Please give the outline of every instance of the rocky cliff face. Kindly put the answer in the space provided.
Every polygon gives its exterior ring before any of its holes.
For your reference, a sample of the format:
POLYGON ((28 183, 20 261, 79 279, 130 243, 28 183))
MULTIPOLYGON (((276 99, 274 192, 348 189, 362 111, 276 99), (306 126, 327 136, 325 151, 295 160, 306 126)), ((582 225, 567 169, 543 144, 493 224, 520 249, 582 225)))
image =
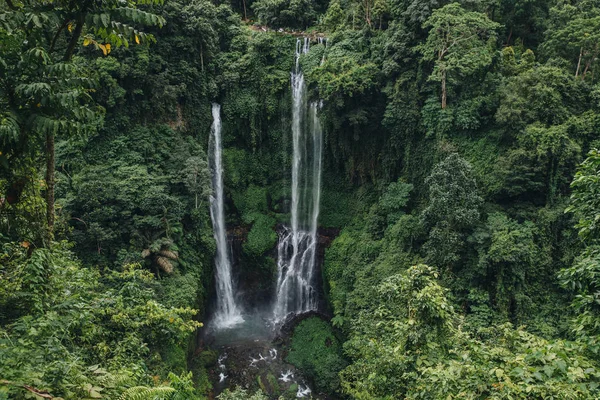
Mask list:
MULTIPOLYGON (((276 247, 269 251, 266 255, 269 260, 268 264, 259 262, 246 255, 243 250, 243 246, 248 234, 248 227, 239 226, 228 230, 228 235, 232 253, 232 268, 236 279, 239 301, 246 311, 265 311, 272 303, 275 289, 277 254, 276 247)), ((319 311, 326 314, 328 309, 323 296, 322 267, 326 250, 340 231, 336 228, 324 228, 318 230, 318 244, 316 268, 315 272, 319 278, 317 284, 319 295, 319 311)))

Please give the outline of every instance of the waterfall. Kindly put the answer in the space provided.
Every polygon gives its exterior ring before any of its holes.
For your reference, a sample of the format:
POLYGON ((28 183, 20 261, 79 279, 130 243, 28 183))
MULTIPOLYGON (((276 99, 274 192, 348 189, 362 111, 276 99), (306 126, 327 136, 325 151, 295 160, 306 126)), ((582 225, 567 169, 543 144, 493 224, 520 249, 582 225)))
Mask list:
POLYGON ((319 104, 315 102, 308 103, 306 97, 306 86, 300 66, 300 56, 308 52, 310 44, 308 38, 297 39, 294 69, 291 73, 292 97, 292 141, 293 145, 291 199, 291 226, 285 226, 280 234, 278 246, 278 274, 275 304, 273 312, 275 321, 281 321, 289 312, 299 313, 317 309, 318 303, 314 273, 317 260, 317 227, 321 189, 322 129, 318 115, 319 104))
POLYGON ((209 142, 209 153, 213 156, 208 158, 211 169, 213 194, 210 199, 210 210, 217 250, 215 258, 216 284, 216 311, 213 322, 217 329, 229 328, 244 321, 240 310, 235 302, 230 257, 228 249, 226 231, 224 211, 223 177, 220 104, 212 104, 213 123, 211 127, 211 136, 209 142))

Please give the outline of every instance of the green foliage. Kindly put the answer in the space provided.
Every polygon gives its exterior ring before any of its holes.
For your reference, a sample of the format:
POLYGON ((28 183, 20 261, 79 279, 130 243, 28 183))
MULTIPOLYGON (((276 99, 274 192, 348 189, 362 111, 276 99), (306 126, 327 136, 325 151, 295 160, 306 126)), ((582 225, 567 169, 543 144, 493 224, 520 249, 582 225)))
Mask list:
POLYGON ((574 68, 575 77, 581 76, 582 80, 589 76, 588 74, 593 73, 599 50, 600 38, 600 7, 593 1, 577 1, 572 4, 568 3, 559 3, 550 9, 550 22, 546 35, 548 39, 543 46, 548 52, 565 58, 570 61, 574 68))
POLYGON ((160 398, 163 399, 168 399, 172 398, 173 394, 175 393, 175 389, 168 387, 154 387, 150 388, 142 386, 137 386, 128 389, 121 395, 120 400, 143 400, 160 398))
POLYGON ((281 0, 258 0, 253 2, 252 7, 260 22, 274 28, 284 27, 301 28, 305 28, 314 22, 316 18, 316 14, 313 5, 313 1, 309 0, 293 0, 289 1, 281 0))
POLYGON ((446 297, 447 292, 435 280, 437 273, 431 268, 420 264, 379 284, 372 310, 361 312, 355 323, 354 333, 344 347, 355 361, 342 372, 342 384, 346 393, 356 398, 443 398, 459 394, 467 398, 546 398, 550 397, 580 399, 597 396, 599 388, 595 381, 599 373, 589 359, 585 358, 578 344, 561 341, 550 342, 508 325, 479 330, 476 337, 461 331, 458 316, 446 297))
POLYGON ((219 395, 216 399, 223 400, 266 400, 269 398, 260 391, 250 395, 247 390, 240 388, 236 388, 233 391, 228 389, 219 395))
POLYGON ((436 282, 437 274, 434 269, 425 265, 418 265, 409 268, 401 274, 393 275, 374 287, 375 291, 369 307, 359 313, 353 323, 353 333, 350 339, 345 345, 345 351, 355 361, 342 372, 342 386, 345 392, 355 398, 364 399, 371 397, 382 398, 387 393, 394 393, 399 397, 403 397, 399 389, 403 391, 410 386, 410 379, 414 377, 414 367, 421 351, 425 354, 440 350, 454 329, 454 311, 452 305, 447 301, 445 290, 436 282))
POLYGON ((487 41, 493 43, 494 31, 499 25, 488 19, 486 15, 481 13, 468 11, 463 8, 457 3, 451 3, 439 9, 435 10, 423 25, 423 29, 429 29, 429 35, 426 42, 417 48, 423 53, 423 61, 434 61, 434 68, 429 80, 441 83, 441 109, 446 108, 447 90, 447 84, 453 84, 459 79, 467 78, 479 69, 488 66, 492 60, 492 50, 487 41))
POLYGON ((375 65, 371 63, 362 63, 355 58, 350 58, 347 53, 342 57, 340 53, 335 51, 331 51, 328 56, 326 63, 312 73, 317 76, 316 81, 320 88, 320 94, 325 100, 334 101, 339 104, 341 99, 345 96, 352 97, 358 96, 363 94, 374 87, 377 77, 377 69, 375 65))
MULTIPOLYGON (((118 398, 128 389, 151 396, 210 396, 209 368, 212 354, 195 359, 187 354, 192 306, 204 312, 215 246, 207 206, 210 183, 205 151, 211 122, 210 102, 222 103, 227 222, 237 236, 247 238, 242 248, 243 279, 261 299, 271 291, 276 224, 287 219, 289 193, 290 113, 289 79, 297 36, 247 26, 236 12, 273 27, 310 28, 308 36, 327 36, 327 46, 312 40, 310 52, 300 58, 311 101, 322 99, 321 118, 325 136, 322 207, 319 222, 330 243, 323 266, 325 296, 334 312, 333 324, 343 332, 348 365, 340 377, 345 394, 358 398, 597 398, 598 331, 597 151, 592 152, 569 187, 582 154, 598 146, 600 94, 597 73, 599 12, 596 2, 494 1, 452 3, 433 0, 234 1, 228 4, 206 0, 138 1, 10 1, 0 7, 0 331, 1 398, 34 396, 24 385, 67 398, 118 398), (46 251, 46 198, 50 199, 52 179, 44 185, 42 159, 56 153, 56 235, 71 240, 85 268, 60 245, 46 251), (188 357, 194 365, 191 379, 186 373, 188 357), (143 263, 145 268, 122 269, 132 263, 143 263), (562 213, 572 192, 569 214, 562 213)), ((332 334, 328 327, 310 325, 297 340, 316 355, 293 353, 325 388, 338 379, 320 351, 316 333, 332 334)), ((239 391, 220 395, 248 399, 252 394, 239 391)), ((272 387, 273 375, 260 382, 272 387)), ((293 385, 285 395, 296 396, 293 385)))
POLYGON ((184 374, 180 376, 170 373, 168 377, 170 386, 160 386, 150 387, 138 386, 129 388, 120 396, 119 400, 152 400, 156 399, 171 400, 181 400, 198 398, 195 394, 192 379, 192 373, 184 374))
POLYGON ((419 372, 419 378, 407 398, 441 398, 460 392, 467 398, 487 397, 492 398, 540 399, 547 398, 584 399, 598 397, 598 386, 595 381, 598 371, 582 354, 577 344, 563 341, 548 341, 507 325, 503 325, 480 332, 486 336, 487 341, 481 341, 466 335, 455 337, 454 348, 442 361, 423 360, 419 372))
MULTIPOLYGON (((174 344, 181 346, 201 324, 192 320, 197 310, 181 307, 168 307, 156 300, 156 284, 151 274, 134 265, 126 265, 122 271, 114 271, 103 276, 96 270, 83 268, 63 244, 51 250, 34 250, 29 258, 24 247, 4 245, 9 261, 4 267, 1 286, 14 289, 1 292, 0 304, 14 310, 11 314, 2 316, 2 340, 0 344, 0 372, 5 379, 49 390, 53 395, 68 398, 94 397, 94 392, 103 392, 109 395, 117 393, 126 386, 147 382, 150 378, 146 365, 152 353, 162 346, 174 344)), ((9 390, 19 399, 21 391, 9 390)))
POLYGON ((394 224, 403 214, 402 209, 407 205, 410 193, 413 189, 413 185, 398 181, 390 184, 380 198, 378 203, 382 213, 386 214, 388 219, 388 224, 394 224))
POLYGON ((309 378, 314 381, 318 389, 326 392, 332 394, 338 391, 340 383, 338 373, 347 365, 342 355, 342 350, 341 345, 330 325, 326 322, 316 317, 312 317, 301 322, 295 329, 291 341, 291 347, 287 357, 287 361, 297 367, 309 378))
POLYGON ((244 249, 247 253, 258 257, 263 255, 266 252, 273 249, 277 241, 277 235, 274 229, 275 220, 270 217, 262 215, 257 215, 254 220, 252 227, 248 234, 247 240, 244 244, 244 249))
POLYGON ((527 299, 524 291, 527 287, 527 279, 541 273, 539 266, 544 263, 544 256, 535 239, 539 233, 531 221, 526 221, 521 224, 499 213, 493 213, 488 216, 486 231, 477 234, 487 237, 485 241, 489 241, 489 248, 481 256, 478 263, 479 273, 489 282, 494 282, 495 290, 491 294, 496 309, 507 315, 512 306, 512 312, 523 312, 527 305, 522 303, 527 299))
POLYGON ((582 338, 596 358, 600 343, 600 326, 598 322, 599 304, 598 300, 600 284, 598 280, 598 272, 600 268, 600 250, 597 224, 599 217, 598 191, 600 180, 599 168, 600 162, 600 153, 594 149, 589 152, 588 157, 579 167, 571 186, 573 190, 571 197, 571 203, 566 211, 574 213, 578 220, 576 225, 580 238, 584 240, 585 246, 582 251, 574 261, 573 265, 561 271, 559 276, 562 284, 576 294, 572 304, 577 313, 572 329, 578 337, 582 338))
POLYGON ((579 235, 584 239, 589 239, 593 244, 600 236, 600 230, 598 226, 599 220, 598 211, 600 208, 600 201, 598 195, 600 188, 600 152, 594 148, 589 153, 587 158, 579 167, 571 185, 573 192, 570 205, 566 211, 574 213, 578 220, 576 227, 579 231, 579 235))
POLYGON ((426 179, 426 183, 429 187, 429 203, 421 215, 422 221, 425 227, 430 228, 429 239, 425 246, 428 256, 432 263, 441 266, 449 266, 459 260, 459 253, 464 245, 464 232, 475 225, 480 216, 479 209, 483 199, 476 192, 477 185, 473 175, 471 165, 463 159, 455 152, 436 165, 430 176, 426 179))

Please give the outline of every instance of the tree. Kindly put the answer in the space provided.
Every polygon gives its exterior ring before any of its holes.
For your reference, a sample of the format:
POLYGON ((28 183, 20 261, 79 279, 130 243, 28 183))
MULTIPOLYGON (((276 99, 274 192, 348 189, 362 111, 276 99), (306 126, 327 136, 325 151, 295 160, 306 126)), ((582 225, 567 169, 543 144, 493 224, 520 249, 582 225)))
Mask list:
POLYGON ((578 220, 576 227, 579 231, 579 236, 590 244, 595 243, 600 239, 600 150, 594 149, 588 153, 588 157, 579 167, 571 186, 573 193, 571 196, 571 204, 565 211, 574 213, 578 220))
POLYGON ((197 44, 199 48, 200 58, 201 70, 204 71, 206 61, 205 54, 210 56, 214 54, 218 46, 218 33, 213 25, 216 18, 216 8, 212 2, 208 1, 201 1, 195 0, 186 5, 183 9, 182 15, 185 22, 185 29, 190 36, 197 44))
POLYGON ((521 300, 526 297, 527 282, 539 278, 542 273, 541 268, 535 268, 544 262, 544 254, 535 242, 535 236, 540 234, 531 220, 520 224, 501 213, 491 213, 488 218, 485 228, 485 233, 481 232, 480 235, 488 240, 489 248, 481 252, 478 267, 487 284, 494 286, 490 293, 495 306, 503 315, 513 317, 518 313, 521 300))
POLYGON ((428 80, 441 82, 441 105, 442 109, 446 108, 447 102, 447 83, 452 83, 455 79, 464 78, 481 68, 488 66, 492 60, 493 48, 491 43, 495 38, 495 30, 500 26, 491 20, 483 13, 467 11, 457 3, 452 3, 434 11, 422 26, 430 31, 426 42, 417 48, 423 55, 423 61, 434 61, 434 69, 428 80))
POLYGON ((572 190, 571 203, 566 212, 574 213, 578 221, 576 225, 580 238, 585 242, 585 247, 572 266, 561 271, 559 277, 563 286, 576 293, 572 306, 577 312, 573 329, 576 334, 587 342, 588 347, 597 356, 600 349, 600 223, 600 152, 597 148, 589 152, 588 157, 579 167, 571 186, 572 190))
POLYGON ((252 5, 253 10, 258 18, 262 23, 274 28, 281 27, 290 27, 303 29, 313 23, 317 16, 313 6, 313 2, 309 0, 257 0, 252 5))
POLYGON ((356 399, 391 398, 403 398, 415 377, 416 362, 431 353, 439 350, 456 328, 456 314, 452 305, 447 298, 447 290, 437 282, 438 274, 435 268, 420 264, 387 278, 377 286, 370 289, 369 307, 361 312, 353 322, 353 334, 345 346, 346 353, 355 361, 341 373, 342 389, 349 395, 356 399))
POLYGON ((195 198, 195 208, 199 208, 199 198, 207 199, 211 192, 210 175, 206 159, 196 156, 188 158, 185 162, 185 167, 181 172, 183 183, 185 184, 186 188, 195 198))
POLYGON ((576 62, 575 77, 579 77, 583 80, 592 68, 600 53, 600 8, 597 1, 591 0, 574 1, 574 4, 560 3, 555 7, 551 8, 550 13, 551 22, 547 31, 544 47, 556 54, 576 62))
POLYGON ((7 1, 8 10, 0 14, 0 33, 6 36, 18 38, 0 60, 0 77, 2 81, 1 102, 5 107, 2 113, 0 134, 4 136, 3 140, 24 140, 34 147, 41 137, 45 140, 47 224, 48 228, 47 241, 52 240, 54 224, 54 202, 55 138, 58 133, 69 135, 86 133, 94 129, 99 121, 99 110, 94 110, 88 93, 91 88, 91 74, 83 69, 81 61, 72 58, 83 36, 83 46, 93 45, 107 55, 113 46, 128 46, 129 42, 140 43, 151 41, 153 37, 142 32, 127 23, 162 26, 165 20, 157 15, 137 9, 138 5, 162 4, 163 0, 127 0, 75 1, 59 0, 51 2, 29 0, 22 2, 7 1))
POLYGON ((479 208, 483 201, 477 193, 477 185, 472 170, 471 165, 457 154, 453 153, 444 160, 435 166, 431 174, 425 181, 429 188, 429 204, 422 213, 421 220, 424 226, 429 229, 429 239, 425 246, 430 262, 438 266, 448 266, 458 260, 458 254, 464 243, 463 238, 466 230, 474 226, 480 217, 479 208))

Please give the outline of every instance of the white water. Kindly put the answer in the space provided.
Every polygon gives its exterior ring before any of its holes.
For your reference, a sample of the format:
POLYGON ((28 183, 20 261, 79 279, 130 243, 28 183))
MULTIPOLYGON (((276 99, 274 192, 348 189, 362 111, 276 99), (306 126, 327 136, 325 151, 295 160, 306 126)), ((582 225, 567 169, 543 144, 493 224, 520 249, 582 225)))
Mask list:
POLYGON ((209 145, 209 152, 213 154, 209 161, 211 165, 213 193, 210 199, 210 210, 217 250, 215 258, 216 284, 216 311, 213 322, 216 329, 230 328, 244 321, 239 308, 235 302, 234 287, 231 270, 231 265, 227 242, 224 212, 223 177, 222 154, 220 105, 212 104, 213 123, 211 129, 211 135, 209 145))
POLYGON ((316 309, 318 305, 314 273, 316 265, 317 245, 317 228, 321 188, 322 130, 318 115, 319 104, 313 102, 308 104, 306 97, 306 86, 299 62, 301 55, 308 52, 310 43, 307 37, 297 41, 295 67, 291 74, 292 92, 292 141, 293 145, 291 199, 291 227, 285 227, 280 234, 278 246, 278 274, 276 296, 273 314, 277 323, 290 313, 300 313, 316 309))

